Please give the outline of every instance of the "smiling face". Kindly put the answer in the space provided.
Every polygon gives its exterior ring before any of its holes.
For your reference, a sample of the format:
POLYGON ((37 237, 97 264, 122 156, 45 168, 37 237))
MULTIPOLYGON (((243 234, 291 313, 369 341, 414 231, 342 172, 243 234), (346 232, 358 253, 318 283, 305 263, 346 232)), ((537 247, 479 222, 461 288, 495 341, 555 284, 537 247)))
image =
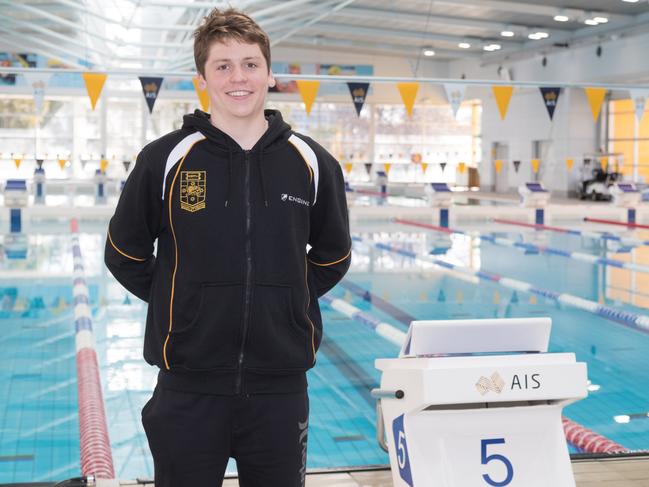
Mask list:
POLYGON ((275 86, 275 81, 258 44, 244 43, 231 39, 225 42, 213 42, 210 48, 204 68, 204 74, 198 75, 200 89, 207 89, 211 104, 211 110, 221 123, 235 122, 239 124, 243 121, 252 122, 263 116, 266 95, 269 87, 275 86))

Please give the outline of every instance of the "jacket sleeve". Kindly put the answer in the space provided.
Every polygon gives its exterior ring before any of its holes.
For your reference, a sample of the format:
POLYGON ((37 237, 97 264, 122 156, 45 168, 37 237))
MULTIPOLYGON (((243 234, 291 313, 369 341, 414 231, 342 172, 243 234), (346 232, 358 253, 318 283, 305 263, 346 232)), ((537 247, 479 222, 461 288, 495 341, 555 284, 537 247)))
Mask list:
POLYGON ((311 212, 309 243, 312 247, 308 253, 308 271, 310 284, 320 298, 341 280, 349 268, 351 260, 351 239, 349 231, 348 213, 343 175, 339 164, 330 154, 320 148, 317 152, 319 169, 319 182, 316 200, 311 212))
POLYGON ((104 258, 106 266, 116 279, 129 291, 142 300, 148 302, 155 264, 154 243, 159 233, 163 208, 161 178, 154 176, 153 169, 142 151, 138 157, 135 165, 125 184, 114 214, 109 223, 104 258))

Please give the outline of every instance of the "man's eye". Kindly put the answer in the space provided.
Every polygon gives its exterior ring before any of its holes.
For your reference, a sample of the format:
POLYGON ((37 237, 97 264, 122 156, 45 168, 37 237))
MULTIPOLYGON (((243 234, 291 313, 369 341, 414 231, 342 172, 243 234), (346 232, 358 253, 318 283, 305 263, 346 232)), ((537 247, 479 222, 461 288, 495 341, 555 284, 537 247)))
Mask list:
POLYGON ((248 68, 252 68, 253 69, 257 67, 257 64, 255 63, 248 63, 247 66, 248 68))
POLYGON ((228 65, 226 64, 222 64, 224 65, 218 65, 216 69, 219 70, 223 70, 228 69, 228 65))

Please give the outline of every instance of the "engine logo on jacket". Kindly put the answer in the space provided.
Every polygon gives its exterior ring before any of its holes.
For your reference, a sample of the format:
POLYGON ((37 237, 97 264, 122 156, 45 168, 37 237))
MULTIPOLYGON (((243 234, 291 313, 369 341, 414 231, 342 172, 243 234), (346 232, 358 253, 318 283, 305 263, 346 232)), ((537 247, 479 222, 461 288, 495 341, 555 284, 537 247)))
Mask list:
POLYGON ((191 212, 196 212, 206 207, 206 171, 181 171, 180 190, 180 195, 181 209, 191 212))
POLYGON ((289 201, 287 202, 292 202, 300 204, 306 206, 310 206, 310 202, 298 197, 297 197, 283 193, 281 196, 281 200, 284 202, 289 201))

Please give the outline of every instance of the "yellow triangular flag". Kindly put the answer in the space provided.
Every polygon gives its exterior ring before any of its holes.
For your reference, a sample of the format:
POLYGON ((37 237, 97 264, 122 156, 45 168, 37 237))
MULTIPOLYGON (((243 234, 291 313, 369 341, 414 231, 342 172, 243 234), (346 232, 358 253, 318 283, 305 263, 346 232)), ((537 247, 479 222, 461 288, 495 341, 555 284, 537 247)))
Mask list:
POLYGON ((493 296, 493 304, 499 304, 500 302, 500 295, 498 291, 496 290, 495 289, 493 296))
POLYGON ((574 164, 574 160, 572 159, 566 159, 566 166, 569 171, 571 171, 573 167, 574 164))
POLYGON ((533 171, 535 174, 538 173, 540 164, 540 159, 532 159, 531 162, 532 167, 533 171))
POLYGON ((419 82, 403 82, 401 83, 397 83, 397 86, 409 117, 412 117, 413 113, 413 109, 416 97, 418 92, 419 86, 419 82))
POLYGON ((17 298, 14 304, 13 311, 16 312, 22 312, 27 310, 27 302, 25 298, 17 298))
POLYGON ((64 159, 59 159, 58 162, 61 169, 63 170, 65 166, 67 161, 64 159))
POLYGON ((347 174, 350 174, 353 168, 353 164, 351 163, 347 163, 343 165, 347 174))
POLYGON ((597 121, 607 90, 606 88, 584 88, 584 90, 588 99, 594 121, 597 121))
POLYGON ((495 167, 496 172, 499 173, 501 172, 503 165, 503 160, 499 159, 498 159, 494 161, 495 167))
POLYGON ((426 172, 428 166, 428 163, 421 163, 422 171, 423 173, 427 173, 426 172))
POLYGON ((608 160, 609 160, 607 156, 604 156, 600 158, 600 162, 602 170, 605 172, 607 171, 608 164, 608 160))
POLYGON ((107 159, 103 158, 100 161, 100 169, 102 173, 105 173, 109 162, 107 159))
POLYGON ((19 169, 20 165, 21 165, 22 159, 18 158, 14 158, 14 161, 17 169, 19 169))
POLYGON ((306 80, 297 80, 296 83, 304 104, 307 115, 309 115, 316 97, 320 85, 320 81, 306 80))
POLYGON ((460 162, 458 165, 458 170, 462 175, 465 171, 466 169, 466 164, 464 162, 460 162))
POLYGON ((390 170, 391 166, 391 163, 384 163, 384 168, 387 176, 388 175, 389 175, 390 170))
POLYGON ((105 82, 107 78, 107 74, 99 73, 82 73, 83 78, 86 86, 88 96, 90 97, 91 105, 93 110, 95 109, 96 103, 102 91, 105 82))
POLYGON ((195 76, 192 81, 202 109, 204 112, 208 112, 210 104, 209 95, 208 97, 207 89, 203 90, 200 90, 198 80, 195 76))
POLYGON ((531 295, 529 299, 529 303, 533 305, 537 304, 537 297, 535 295, 531 295))
POLYGON ((496 99, 500 114, 502 119, 504 120, 506 116, 508 110, 508 106, 513 92, 513 86, 492 86, 492 91, 496 99))
POLYGON ((464 296, 462 291, 460 290, 458 290, 456 294, 456 300, 458 303, 462 303, 464 299, 464 296))

